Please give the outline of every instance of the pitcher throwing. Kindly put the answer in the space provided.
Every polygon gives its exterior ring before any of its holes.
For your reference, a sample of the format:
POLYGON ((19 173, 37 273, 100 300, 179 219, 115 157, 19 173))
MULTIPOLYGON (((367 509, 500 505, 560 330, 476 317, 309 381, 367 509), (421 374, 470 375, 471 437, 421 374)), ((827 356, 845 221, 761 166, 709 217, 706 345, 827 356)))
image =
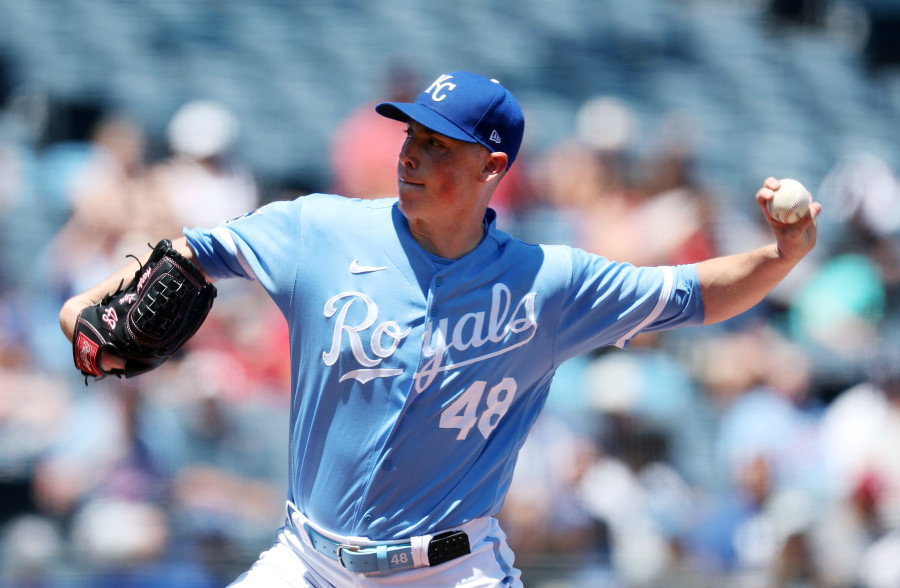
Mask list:
MULTIPOLYGON (((491 196, 516 158, 524 133, 524 117, 516 98, 497 81, 463 71, 441 75, 412 103, 381 103, 376 110, 408 127, 398 162, 399 198, 371 201, 318 194, 277 202, 214 228, 191 228, 173 244, 211 279, 238 277, 258 280, 286 317, 290 330, 292 389, 287 516, 270 549, 232 585, 240 588, 380 586, 439 587, 522 586, 511 550, 496 519, 511 481, 517 454, 545 402, 555 368, 571 357, 607 345, 623 347, 638 333, 722 321, 757 304, 815 246, 817 202, 799 222, 789 225, 774 220, 765 209, 779 181, 768 178, 755 197, 774 234, 772 244, 752 251, 677 267, 634 267, 569 247, 528 245, 497 229, 491 196)), ((129 267, 66 303, 60 315, 63 330, 70 338, 79 311, 99 301, 135 270, 129 267)), ((103 371, 118 369, 115 355, 100 358, 103 371)))

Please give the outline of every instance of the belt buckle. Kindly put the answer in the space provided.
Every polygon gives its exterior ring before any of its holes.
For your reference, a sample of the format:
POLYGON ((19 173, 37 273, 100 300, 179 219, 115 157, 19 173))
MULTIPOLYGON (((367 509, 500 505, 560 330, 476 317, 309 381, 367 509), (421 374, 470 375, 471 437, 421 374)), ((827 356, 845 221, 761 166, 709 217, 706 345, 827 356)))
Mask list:
POLYGON ((336 551, 336 556, 338 561, 344 569, 348 569, 342 558, 342 552, 345 550, 353 552, 359 551, 361 548, 358 546, 347 544, 338 544, 336 551))

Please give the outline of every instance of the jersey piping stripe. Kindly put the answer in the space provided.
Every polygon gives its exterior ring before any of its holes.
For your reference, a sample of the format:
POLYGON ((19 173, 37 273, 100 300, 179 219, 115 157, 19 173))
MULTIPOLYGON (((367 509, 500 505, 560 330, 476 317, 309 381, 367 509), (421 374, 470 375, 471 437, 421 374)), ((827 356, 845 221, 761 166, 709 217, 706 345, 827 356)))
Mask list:
POLYGON ((506 576, 502 584, 507 585, 512 568, 502 555, 500 551, 501 545, 499 538, 490 535, 484 538, 485 540, 491 543, 495 558, 506 576))
POLYGON ((664 277, 664 283, 659 298, 655 307, 651 313, 640 323, 624 336, 615 343, 615 346, 621 348, 632 338, 648 325, 655 321, 662 312, 666 305, 671 294, 674 283, 674 271, 672 267, 663 267, 664 277))
POLYGON ((235 243, 231 231, 223 227, 217 227, 211 231, 228 247, 235 256, 241 267, 248 278, 256 279, 255 273, 251 268, 248 262, 240 249, 235 243))

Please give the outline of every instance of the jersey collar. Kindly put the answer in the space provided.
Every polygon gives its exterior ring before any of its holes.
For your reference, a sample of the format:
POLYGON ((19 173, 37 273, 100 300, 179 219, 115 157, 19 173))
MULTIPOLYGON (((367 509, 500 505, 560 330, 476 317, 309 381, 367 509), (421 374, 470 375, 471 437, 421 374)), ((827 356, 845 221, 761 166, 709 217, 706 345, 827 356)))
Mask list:
POLYGON ((497 256, 501 243, 505 240, 506 234, 496 228, 497 213, 494 209, 488 208, 484 218, 487 228, 486 235, 475 249, 464 256, 438 268, 432 258, 415 240, 410 231, 407 220, 399 209, 399 199, 390 208, 391 224, 386 226, 389 230, 381 233, 381 240, 385 251, 392 261, 412 283, 418 283, 425 291, 429 287, 431 280, 437 272, 445 275, 458 272, 464 272, 491 262, 497 256))

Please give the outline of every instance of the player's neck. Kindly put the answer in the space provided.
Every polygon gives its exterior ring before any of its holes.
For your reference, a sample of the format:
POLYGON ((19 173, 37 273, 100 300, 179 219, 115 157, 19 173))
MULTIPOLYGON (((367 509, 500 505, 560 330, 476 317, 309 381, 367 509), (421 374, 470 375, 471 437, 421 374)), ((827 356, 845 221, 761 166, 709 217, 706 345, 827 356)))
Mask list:
POLYGON ((420 220, 409 220, 410 232, 419 245, 428 252, 447 259, 459 259, 475 249, 482 241, 486 233, 483 217, 463 224, 449 223, 431 223, 420 220))

